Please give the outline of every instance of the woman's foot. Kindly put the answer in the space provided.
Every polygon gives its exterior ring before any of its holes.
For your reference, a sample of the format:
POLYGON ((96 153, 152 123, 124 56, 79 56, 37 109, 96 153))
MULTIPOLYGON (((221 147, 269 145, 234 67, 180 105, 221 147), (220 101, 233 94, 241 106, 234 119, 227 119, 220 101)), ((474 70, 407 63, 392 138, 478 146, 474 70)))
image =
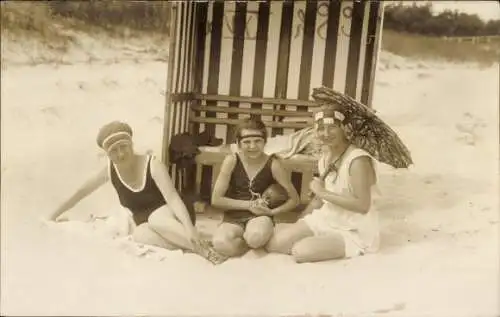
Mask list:
POLYGON ((210 241, 202 239, 201 241, 200 239, 200 244, 196 245, 195 248, 194 252, 198 254, 212 263, 216 265, 220 264, 226 261, 229 257, 228 257, 217 252, 210 241))

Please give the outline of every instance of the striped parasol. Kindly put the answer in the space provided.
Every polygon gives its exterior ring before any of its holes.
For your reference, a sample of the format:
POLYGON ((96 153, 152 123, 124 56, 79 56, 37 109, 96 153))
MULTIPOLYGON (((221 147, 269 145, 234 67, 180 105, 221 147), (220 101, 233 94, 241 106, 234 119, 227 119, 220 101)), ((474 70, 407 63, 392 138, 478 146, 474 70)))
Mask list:
POLYGON ((371 154, 374 158, 381 162, 392 166, 396 168, 406 168, 413 163, 409 150, 403 143, 394 130, 393 130, 375 114, 373 110, 352 98, 351 97, 326 87, 313 88, 312 97, 320 104, 323 109, 331 107, 343 113, 345 117, 344 122, 347 129, 346 134, 351 143, 371 154))

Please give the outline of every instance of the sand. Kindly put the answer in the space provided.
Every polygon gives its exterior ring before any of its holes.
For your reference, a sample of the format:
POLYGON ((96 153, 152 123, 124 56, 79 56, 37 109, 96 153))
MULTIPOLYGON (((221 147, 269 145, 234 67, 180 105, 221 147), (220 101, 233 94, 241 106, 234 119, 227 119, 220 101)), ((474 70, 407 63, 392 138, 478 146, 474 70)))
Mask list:
MULTIPOLYGON (((44 59, 31 57, 23 46, 14 43, 2 49, 1 108, 2 183, 1 210, 1 315, 248 315, 256 315, 415 316, 499 316, 499 306, 498 120, 499 64, 484 68, 477 65, 408 60, 383 51, 377 76, 374 103, 379 115, 395 129, 411 150, 416 165, 407 170, 395 170, 384 165, 379 165, 379 184, 382 195, 374 201, 382 216, 382 248, 380 253, 354 259, 313 264, 295 264, 288 256, 252 254, 215 266, 194 255, 166 251, 136 257, 103 234, 88 235, 88 231, 74 228, 88 226, 83 222, 58 226, 40 224, 37 217, 52 210, 105 161, 95 142, 96 129, 109 120, 118 119, 127 121, 134 127, 137 150, 160 150, 167 65, 160 49, 153 53, 132 47, 125 55, 123 46, 102 48, 103 54, 82 50, 76 50, 57 58, 59 64, 40 63, 44 59)), ((104 215, 116 209, 117 199, 108 185, 70 211, 74 219, 84 220, 89 214, 104 215)))

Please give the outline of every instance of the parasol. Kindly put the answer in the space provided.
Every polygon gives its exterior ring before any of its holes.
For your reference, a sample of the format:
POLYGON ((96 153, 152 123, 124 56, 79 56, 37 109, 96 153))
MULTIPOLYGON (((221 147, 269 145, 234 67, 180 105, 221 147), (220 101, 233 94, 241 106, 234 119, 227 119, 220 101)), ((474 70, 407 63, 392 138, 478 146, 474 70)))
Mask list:
POLYGON ((409 150, 403 143, 396 133, 384 122, 380 118, 376 116, 374 111, 351 97, 326 87, 313 88, 312 98, 323 107, 331 107, 343 113, 345 117, 344 122, 348 131, 347 136, 351 143, 366 151, 379 161, 397 168, 406 168, 413 163, 409 150))

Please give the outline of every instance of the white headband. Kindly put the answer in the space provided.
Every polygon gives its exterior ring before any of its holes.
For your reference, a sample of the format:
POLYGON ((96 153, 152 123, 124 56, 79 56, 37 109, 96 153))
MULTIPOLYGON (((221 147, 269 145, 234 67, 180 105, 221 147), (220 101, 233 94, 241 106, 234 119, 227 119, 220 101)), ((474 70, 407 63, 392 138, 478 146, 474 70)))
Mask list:
POLYGON ((128 139, 120 139, 115 142, 111 143, 108 147, 105 148, 105 151, 109 151, 117 145, 124 143, 126 143, 130 144, 131 141, 128 139))
POLYGON ((127 132, 124 132, 123 131, 119 132, 113 133, 106 137, 102 142, 102 148, 108 148, 112 145, 118 142, 118 141, 122 141, 122 139, 119 139, 111 144, 107 145, 106 143, 110 141, 113 138, 117 136, 126 136, 129 140, 131 139, 131 135, 127 132))

